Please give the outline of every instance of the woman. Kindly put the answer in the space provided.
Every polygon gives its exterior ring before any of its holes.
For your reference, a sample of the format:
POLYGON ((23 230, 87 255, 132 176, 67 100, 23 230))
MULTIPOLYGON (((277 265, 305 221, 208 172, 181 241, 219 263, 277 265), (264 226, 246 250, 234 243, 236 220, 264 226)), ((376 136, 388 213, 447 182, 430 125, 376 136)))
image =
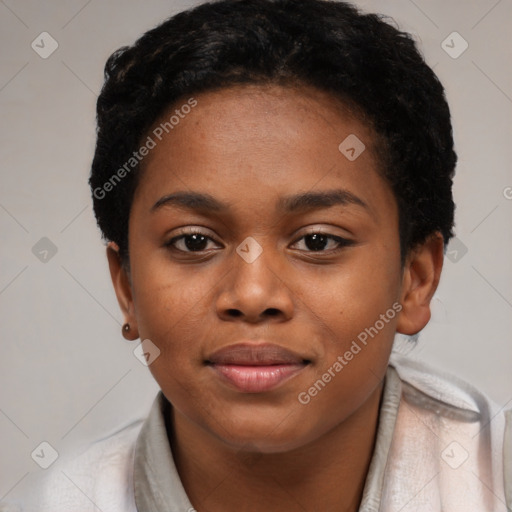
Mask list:
POLYGON ((449 111, 440 82, 423 60, 410 37, 374 15, 362 14, 347 3, 316 0, 223 0, 180 13, 143 35, 133 46, 116 51, 107 62, 105 84, 97 103, 98 135, 90 182, 97 222, 107 243, 107 255, 114 288, 125 319, 122 334, 129 340, 141 339, 141 355, 161 389, 147 418, 98 443, 47 480, 37 510, 210 511, 446 511, 465 510, 506 511, 512 507, 510 412, 499 411, 471 386, 391 355, 395 333, 413 336, 430 320, 430 302, 440 280, 444 249, 453 234, 452 180, 456 163, 449 111))

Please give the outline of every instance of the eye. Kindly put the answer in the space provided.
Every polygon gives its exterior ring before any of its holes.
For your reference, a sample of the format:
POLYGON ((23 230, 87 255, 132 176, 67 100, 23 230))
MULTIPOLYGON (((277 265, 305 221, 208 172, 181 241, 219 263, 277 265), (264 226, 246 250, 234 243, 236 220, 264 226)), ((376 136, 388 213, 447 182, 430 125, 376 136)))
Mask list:
POLYGON ((304 245, 308 252, 335 252, 353 244, 353 241, 337 236, 321 232, 312 232, 305 235, 295 242, 296 245, 302 240, 304 240, 304 245))
POLYGON ((208 250, 208 242, 214 242, 214 240, 203 233, 198 231, 191 231, 193 232, 184 233, 171 239, 165 243, 165 246, 178 251, 185 252, 200 252, 208 250))
MULTIPOLYGON (((299 250, 304 250, 307 252, 319 252, 328 253, 337 252, 345 247, 355 244, 352 240, 319 231, 307 233, 300 238, 292 245, 298 245, 303 239, 305 248, 299 248, 299 250)), ((218 243, 204 233, 199 231, 190 231, 171 238, 164 246, 177 251, 187 253, 197 253, 214 249, 214 247, 208 247, 211 242, 218 247, 218 243)))

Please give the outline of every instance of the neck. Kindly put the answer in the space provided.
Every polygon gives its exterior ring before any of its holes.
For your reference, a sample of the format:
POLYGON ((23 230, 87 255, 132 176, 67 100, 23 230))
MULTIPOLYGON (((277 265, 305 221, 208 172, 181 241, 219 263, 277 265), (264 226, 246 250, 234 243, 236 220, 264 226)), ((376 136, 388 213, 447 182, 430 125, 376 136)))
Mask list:
POLYGON ((198 512, 238 512, 246 510, 272 512, 313 510, 356 512, 359 507, 374 446, 383 386, 381 384, 362 406, 347 419, 313 442, 294 450, 282 453, 263 453, 233 448, 215 438, 173 408, 173 431, 170 436, 175 463, 183 485, 191 502, 198 512))

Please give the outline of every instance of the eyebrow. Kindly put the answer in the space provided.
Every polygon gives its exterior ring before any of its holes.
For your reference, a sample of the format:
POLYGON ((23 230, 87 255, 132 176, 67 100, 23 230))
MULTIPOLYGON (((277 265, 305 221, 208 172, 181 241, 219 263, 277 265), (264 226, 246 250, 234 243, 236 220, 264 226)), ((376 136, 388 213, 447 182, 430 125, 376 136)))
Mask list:
POLYGON ((292 213, 324 208, 328 208, 337 205, 347 206, 348 205, 358 205, 370 211, 369 206, 360 198, 347 190, 341 189, 323 191, 309 192, 281 198, 278 202, 278 209, 285 213, 292 213))
POLYGON ((213 211, 218 212, 225 211, 229 209, 228 205, 219 201, 209 194, 194 192, 176 192, 162 197, 153 205, 150 211, 153 212, 165 206, 170 206, 175 205, 187 208, 193 210, 213 211))
MULTIPOLYGON (((336 205, 356 205, 362 207, 373 213, 367 203, 349 191, 341 189, 323 191, 307 192, 295 195, 287 196, 280 198, 277 204, 278 211, 285 214, 300 213, 316 209, 329 208, 336 205)), ((153 205, 150 211, 154 212, 165 206, 170 206, 174 205, 192 210, 220 212, 225 212, 229 210, 230 205, 222 202, 210 195, 205 193, 191 192, 176 192, 162 197, 153 205)))

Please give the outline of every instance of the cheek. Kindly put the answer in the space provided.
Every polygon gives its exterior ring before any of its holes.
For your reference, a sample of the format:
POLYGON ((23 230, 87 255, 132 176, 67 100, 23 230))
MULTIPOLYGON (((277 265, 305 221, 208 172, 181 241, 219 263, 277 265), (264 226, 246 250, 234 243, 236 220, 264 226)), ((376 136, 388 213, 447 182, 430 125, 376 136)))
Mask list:
POLYGON ((352 334, 374 323, 400 296, 400 275, 399 252, 368 245, 367 247, 354 252, 346 262, 324 282, 323 287, 316 295, 310 297, 310 301, 320 318, 334 322, 352 334))
POLYGON ((187 312, 193 309, 194 304, 199 301, 209 288, 201 281, 198 271, 193 265, 181 265, 171 264, 170 259, 166 255, 165 249, 152 249, 132 255, 132 275, 134 302, 140 329, 150 331, 162 324, 171 327, 173 323, 186 316, 187 312))
POLYGON ((202 346, 204 331, 201 327, 204 323, 205 313, 204 306, 207 300, 204 296, 204 290, 193 286, 187 281, 173 279, 172 282, 162 283, 162 279, 157 283, 149 279, 144 282, 144 291, 139 290, 136 308, 140 339, 149 339, 160 349, 160 354, 148 368, 168 399, 175 404, 186 404, 194 398, 197 385, 194 381, 202 363, 202 352, 197 348, 202 346))
POLYGON ((368 250, 359 251, 352 262, 341 268, 309 305, 312 306, 314 316, 322 321, 316 323, 324 334, 324 356, 317 369, 318 379, 330 369, 336 376, 328 386, 332 391, 325 393, 324 399, 328 401, 345 394, 349 389, 349 396, 345 396, 346 400, 360 400, 385 372, 396 329, 397 313, 400 284, 400 270, 399 261, 394 253, 386 250, 368 246, 368 250))
POLYGON ((193 353, 193 349, 201 342, 201 327, 204 323, 207 306, 211 300, 209 294, 212 287, 192 266, 184 266, 180 269, 171 269, 162 257, 154 256, 132 266, 138 270, 133 276, 134 305, 141 339, 150 339, 160 349, 162 357, 151 366, 159 367, 162 360, 166 360, 168 365, 178 368, 180 363, 193 353))
MULTIPOLYGON (((314 370, 314 375, 303 386, 295 398, 303 405, 310 430, 328 429, 343 421, 368 400, 385 375, 394 338, 397 314, 387 293, 375 295, 375 288, 369 290, 362 286, 351 294, 347 286, 346 291, 340 297, 336 308, 331 308, 330 316, 324 314, 322 328, 324 332, 323 353, 314 370), (318 422, 313 418, 323 418, 318 422)), ((350 280, 346 279, 341 282, 348 285, 350 280)))

